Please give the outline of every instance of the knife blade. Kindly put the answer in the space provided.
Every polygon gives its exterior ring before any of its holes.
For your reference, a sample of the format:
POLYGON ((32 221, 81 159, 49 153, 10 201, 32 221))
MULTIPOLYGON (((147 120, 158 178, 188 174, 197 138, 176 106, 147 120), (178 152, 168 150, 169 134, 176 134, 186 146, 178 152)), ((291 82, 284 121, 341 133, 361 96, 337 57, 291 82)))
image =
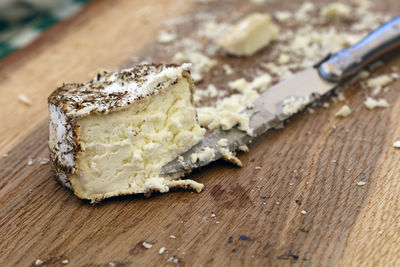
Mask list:
POLYGON ((250 143, 258 136, 279 125, 285 120, 299 111, 321 96, 333 90, 344 81, 348 79, 364 67, 384 54, 400 46, 400 15, 379 27, 358 43, 335 54, 328 56, 313 67, 297 73, 291 78, 281 82, 264 91, 255 101, 252 107, 243 111, 249 116, 249 125, 253 132, 251 136, 235 128, 225 131, 219 129, 215 130, 190 149, 172 161, 162 167, 161 174, 180 172, 187 172, 206 165, 222 157, 225 152, 217 142, 222 139, 228 139, 227 148, 231 151, 236 151, 239 147, 250 143), (193 160, 192 154, 200 154, 206 150, 214 152, 208 157, 202 157, 193 160))

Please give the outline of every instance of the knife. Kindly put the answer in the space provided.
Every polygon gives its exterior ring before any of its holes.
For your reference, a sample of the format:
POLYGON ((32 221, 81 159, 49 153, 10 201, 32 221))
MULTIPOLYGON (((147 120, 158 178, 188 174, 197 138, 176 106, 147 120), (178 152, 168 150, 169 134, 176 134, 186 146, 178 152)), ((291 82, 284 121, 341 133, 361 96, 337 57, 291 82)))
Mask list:
POLYGON ((228 140, 227 148, 231 151, 236 151, 241 146, 251 143, 256 137, 277 126, 292 115, 300 111, 309 104, 323 95, 333 90, 340 84, 352 77, 363 68, 386 53, 400 47, 400 15, 387 22, 372 32, 358 43, 333 55, 329 55, 313 67, 302 71, 292 77, 273 86, 262 93, 255 101, 252 107, 244 111, 249 115, 249 125, 254 134, 250 136, 236 128, 226 131, 219 129, 215 130, 190 149, 161 168, 161 174, 181 172, 189 172, 194 169, 204 166, 222 157, 218 141, 223 138, 228 140), (206 148, 214 149, 212 157, 206 157, 192 162, 191 154, 204 152, 206 148))

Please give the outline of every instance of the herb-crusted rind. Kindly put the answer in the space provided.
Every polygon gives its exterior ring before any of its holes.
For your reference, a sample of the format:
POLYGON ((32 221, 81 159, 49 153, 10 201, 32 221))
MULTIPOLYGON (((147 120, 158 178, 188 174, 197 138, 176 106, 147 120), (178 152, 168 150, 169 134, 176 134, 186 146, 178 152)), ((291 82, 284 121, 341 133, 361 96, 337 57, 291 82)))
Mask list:
POLYGON ((189 75, 189 64, 183 64, 181 67, 173 64, 147 64, 143 65, 139 65, 131 69, 127 69, 117 72, 104 72, 98 75, 88 83, 68 83, 58 88, 49 96, 48 101, 49 105, 53 105, 60 108, 63 113, 70 118, 85 116, 89 114, 98 113, 106 113, 125 108, 133 102, 149 95, 170 85, 170 79, 165 83, 165 77, 170 78, 174 77, 178 78, 189 75))
MULTIPOLYGON (((190 64, 183 64, 182 66, 162 64, 150 64, 148 65, 139 65, 134 68, 112 73, 107 71, 97 75, 94 79, 87 83, 75 83, 65 84, 57 89, 49 96, 48 101, 50 114, 49 139, 50 158, 55 172, 55 177, 60 183, 69 188, 72 189, 69 178, 76 170, 76 159, 81 150, 79 139, 77 135, 77 119, 94 114, 105 114, 125 109, 142 101, 147 97, 156 93, 176 83, 179 78, 185 78, 189 83, 193 95, 195 88, 189 72, 190 64)), ((171 181, 169 186, 174 187, 190 186, 198 191, 201 186, 200 184, 193 184, 183 181, 171 181)), ((150 190, 158 191, 156 188, 151 189, 150 190)))

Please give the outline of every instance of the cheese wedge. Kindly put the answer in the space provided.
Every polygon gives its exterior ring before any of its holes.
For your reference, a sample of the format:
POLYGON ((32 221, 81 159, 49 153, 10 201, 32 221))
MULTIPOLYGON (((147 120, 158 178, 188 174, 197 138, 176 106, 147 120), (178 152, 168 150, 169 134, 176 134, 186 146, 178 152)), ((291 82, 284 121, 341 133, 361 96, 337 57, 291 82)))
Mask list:
POLYGON ((54 91, 48 98, 50 114, 49 140, 50 156, 55 172, 55 177, 64 185, 72 189, 77 197, 97 202, 109 197, 129 194, 148 193, 154 191, 165 192, 174 187, 188 187, 200 192, 204 186, 192 180, 180 180, 182 173, 169 176, 160 175, 161 167, 197 143, 203 138, 205 130, 199 126, 193 102, 194 85, 188 70, 190 63, 181 66, 169 65, 144 65, 114 73, 98 74, 96 78, 85 84, 66 84, 54 91))

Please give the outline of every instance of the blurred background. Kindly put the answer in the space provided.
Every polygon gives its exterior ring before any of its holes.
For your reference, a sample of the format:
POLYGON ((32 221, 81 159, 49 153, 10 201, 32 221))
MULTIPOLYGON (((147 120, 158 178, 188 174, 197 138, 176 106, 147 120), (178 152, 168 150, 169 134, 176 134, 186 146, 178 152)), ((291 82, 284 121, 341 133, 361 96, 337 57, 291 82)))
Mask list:
POLYGON ((79 11, 89 0, 0 0, 0 59, 4 57, 13 51, 27 45, 40 35, 39 34, 55 23, 72 15, 79 11))

